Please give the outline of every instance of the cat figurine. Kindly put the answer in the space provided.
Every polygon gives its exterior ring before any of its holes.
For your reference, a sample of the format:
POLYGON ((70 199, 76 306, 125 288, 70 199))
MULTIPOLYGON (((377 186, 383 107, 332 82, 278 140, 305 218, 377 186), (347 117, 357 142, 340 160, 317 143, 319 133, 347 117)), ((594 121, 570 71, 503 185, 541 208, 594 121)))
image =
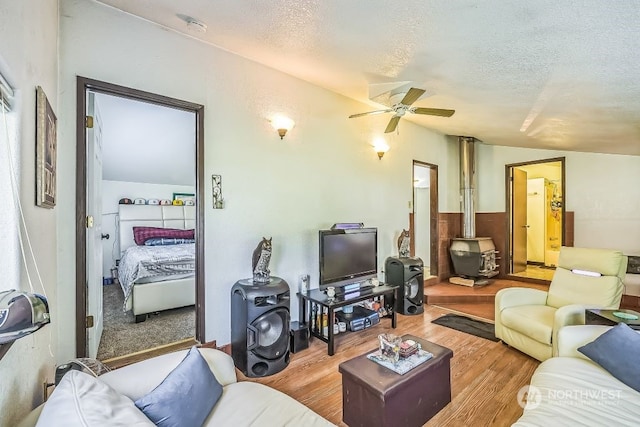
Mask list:
POLYGON ((409 257, 410 253, 410 234, 408 230, 403 229, 397 241, 399 257, 403 258, 405 257, 409 257))
POLYGON ((270 273, 269 266, 272 250, 272 238, 267 239, 263 237, 253 252, 252 264, 253 278, 253 283, 270 283, 270 273))

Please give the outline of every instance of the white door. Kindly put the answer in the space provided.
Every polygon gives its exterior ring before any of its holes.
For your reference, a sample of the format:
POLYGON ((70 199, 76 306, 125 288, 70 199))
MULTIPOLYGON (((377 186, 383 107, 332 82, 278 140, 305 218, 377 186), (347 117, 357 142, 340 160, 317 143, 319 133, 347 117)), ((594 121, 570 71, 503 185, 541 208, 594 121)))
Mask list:
POLYGON ((413 206, 414 242, 415 256, 421 258, 424 264, 424 275, 428 277, 430 273, 431 253, 431 168, 428 166, 414 163, 413 167, 414 189, 413 206))
POLYGON ((88 123, 92 123, 92 127, 87 126, 87 203, 86 210, 88 218, 86 238, 87 294, 87 316, 93 318, 93 326, 87 328, 87 353, 89 358, 96 358, 103 329, 103 284, 102 277, 103 253, 101 239, 102 229, 101 225, 102 211, 102 125, 95 99, 95 94, 88 92, 87 97, 87 109, 88 123))

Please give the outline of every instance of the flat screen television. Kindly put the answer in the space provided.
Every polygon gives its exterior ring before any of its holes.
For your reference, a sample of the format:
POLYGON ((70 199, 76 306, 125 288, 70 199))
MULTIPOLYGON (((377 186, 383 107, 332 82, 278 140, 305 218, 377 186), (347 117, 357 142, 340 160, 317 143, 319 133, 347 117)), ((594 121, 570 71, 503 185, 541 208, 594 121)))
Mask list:
POLYGON ((320 276, 319 285, 320 289, 325 289, 330 286, 336 287, 364 281, 370 278, 377 277, 377 228, 360 228, 356 229, 319 230, 319 256, 320 276))

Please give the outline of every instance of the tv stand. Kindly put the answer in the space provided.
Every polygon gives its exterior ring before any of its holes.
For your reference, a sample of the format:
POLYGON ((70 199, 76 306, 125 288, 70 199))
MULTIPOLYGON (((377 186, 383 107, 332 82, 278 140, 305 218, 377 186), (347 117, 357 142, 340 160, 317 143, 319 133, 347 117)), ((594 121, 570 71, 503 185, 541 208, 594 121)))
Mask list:
MULTIPOLYGON (((335 335, 333 332, 333 325, 336 321, 335 310, 342 307, 370 299, 385 297, 385 306, 395 307, 394 301, 398 297, 397 292, 400 286, 394 285, 390 285, 382 284, 378 286, 361 288, 350 292, 338 294, 333 298, 328 298, 324 290, 314 289, 305 292, 297 293, 302 300, 302 309, 301 318, 309 325, 310 331, 310 335, 319 339, 327 343, 329 356, 334 355, 335 349, 335 335), (314 320, 314 314, 323 313, 327 311, 328 321, 327 336, 323 334, 321 321, 314 320), (386 299, 390 297, 390 301, 386 299)), ((389 315, 383 317, 391 317, 391 327, 396 329, 396 313, 394 308, 389 315)))

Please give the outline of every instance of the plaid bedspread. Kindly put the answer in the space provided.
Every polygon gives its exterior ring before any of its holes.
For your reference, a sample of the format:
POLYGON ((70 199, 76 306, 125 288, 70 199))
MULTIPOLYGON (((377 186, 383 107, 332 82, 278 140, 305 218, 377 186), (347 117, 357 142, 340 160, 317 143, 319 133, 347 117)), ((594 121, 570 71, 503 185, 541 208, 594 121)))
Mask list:
POLYGON ((191 273, 195 273, 195 244, 180 244, 178 245, 156 246, 133 246, 128 248, 124 253, 120 261, 118 269, 118 276, 121 287, 125 296, 123 310, 126 311, 127 302, 131 295, 135 281, 144 278, 191 273))

